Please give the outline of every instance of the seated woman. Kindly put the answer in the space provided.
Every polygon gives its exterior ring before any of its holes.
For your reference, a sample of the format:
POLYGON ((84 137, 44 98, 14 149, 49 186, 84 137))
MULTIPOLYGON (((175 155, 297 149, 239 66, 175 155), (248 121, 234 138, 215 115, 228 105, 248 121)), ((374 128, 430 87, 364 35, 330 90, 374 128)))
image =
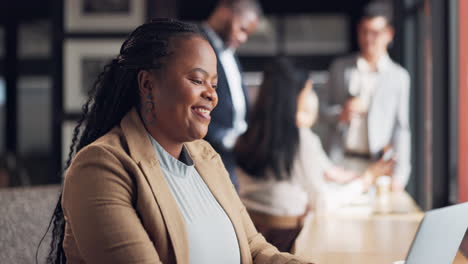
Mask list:
POLYGON ((259 232, 263 233, 267 240, 281 250, 289 251, 298 233, 302 227, 302 222, 309 209, 323 212, 347 203, 370 187, 376 176, 384 174, 391 168, 393 161, 380 161, 367 170, 364 175, 355 179, 341 188, 333 188, 327 183, 327 179, 343 179, 347 181, 355 177, 353 173, 335 167, 329 160, 322 147, 320 140, 310 129, 314 121, 318 107, 317 99, 312 94, 312 82, 308 78, 307 72, 297 69, 286 58, 279 58, 269 64, 264 73, 264 78, 249 123, 249 127, 245 134, 240 137, 235 148, 239 169, 239 194, 259 232))
POLYGON ((266 241, 256 230, 231 183, 219 155, 202 138, 206 135, 210 119, 210 113, 217 104, 216 84, 217 80, 216 56, 208 41, 203 37, 196 26, 169 19, 158 19, 137 28, 122 45, 119 55, 106 66, 96 82, 89 99, 85 105, 81 121, 75 129, 62 192, 53 216, 54 223, 52 247, 48 263, 288 263, 306 263, 295 256, 280 252, 266 241))

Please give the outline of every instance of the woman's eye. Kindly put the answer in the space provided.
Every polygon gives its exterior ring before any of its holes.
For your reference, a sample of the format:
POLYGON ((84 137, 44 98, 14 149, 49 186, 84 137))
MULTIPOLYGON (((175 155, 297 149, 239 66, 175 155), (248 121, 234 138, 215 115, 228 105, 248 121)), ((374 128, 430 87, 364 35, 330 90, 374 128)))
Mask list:
POLYGON ((203 84, 203 81, 194 79, 191 80, 191 81, 196 84, 199 85, 203 84))
POLYGON ((212 88, 216 90, 218 86, 215 84, 214 85, 213 83, 212 88))

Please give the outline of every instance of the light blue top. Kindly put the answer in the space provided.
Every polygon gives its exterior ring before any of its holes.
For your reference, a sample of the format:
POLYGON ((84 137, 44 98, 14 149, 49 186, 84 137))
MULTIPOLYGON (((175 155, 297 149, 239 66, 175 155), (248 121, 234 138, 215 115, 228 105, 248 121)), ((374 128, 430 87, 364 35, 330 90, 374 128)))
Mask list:
POLYGON ((240 264, 240 251, 236 234, 232 224, 230 220, 209 189, 195 168, 194 163, 184 146, 182 151, 180 160, 176 159, 167 152, 151 135, 150 138, 160 162, 163 173, 176 200, 180 210, 184 218, 188 237, 190 263, 195 264, 202 263, 211 264, 209 263, 217 264, 221 263, 230 264, 240 264))

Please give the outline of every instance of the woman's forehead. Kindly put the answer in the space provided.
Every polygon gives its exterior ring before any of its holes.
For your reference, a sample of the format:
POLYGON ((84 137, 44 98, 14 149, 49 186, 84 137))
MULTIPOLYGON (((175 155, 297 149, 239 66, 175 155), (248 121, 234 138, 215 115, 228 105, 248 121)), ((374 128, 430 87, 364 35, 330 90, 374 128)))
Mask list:
POLYGON ((169 39, 169 50, 174 51, 172 52, 179 51, 177 52, 189 51, 200 46, 209 45, 208 41, 199 35, 193 34, 179 34, 169 39))
POLYGON ((170 50, 171 55, 168 58, 168 63, 176 67, 182 67, 186 66, 188 67, 201 64, 207 67, 216 67, 216 56, 210 44, 203 38, 198 36, 195 36, 191 38, 184 38, 174 39, 174 44, 170 50))

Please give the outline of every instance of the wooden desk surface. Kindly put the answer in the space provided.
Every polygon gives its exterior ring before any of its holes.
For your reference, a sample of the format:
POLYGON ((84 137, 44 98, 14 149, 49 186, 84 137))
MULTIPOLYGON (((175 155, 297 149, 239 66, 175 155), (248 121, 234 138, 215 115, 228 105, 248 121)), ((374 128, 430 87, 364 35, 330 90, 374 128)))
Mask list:
MULTIPOLYGON (((349 206, 332 214, 324 215, 316 215, 307 221, 296 241, 294 253, 305 257, 318 264, 391 264, 395 261, 404 260, 409 249, 420 222, 424 215, 407 193, 392 194, 384 207, 374 203, 374 210, 368 205, 364 206, 349 206), (379 214, 374 211, 381 211, 379 214)), ((468 264, 468 260, 459 253, 453 264, 468 264)))

